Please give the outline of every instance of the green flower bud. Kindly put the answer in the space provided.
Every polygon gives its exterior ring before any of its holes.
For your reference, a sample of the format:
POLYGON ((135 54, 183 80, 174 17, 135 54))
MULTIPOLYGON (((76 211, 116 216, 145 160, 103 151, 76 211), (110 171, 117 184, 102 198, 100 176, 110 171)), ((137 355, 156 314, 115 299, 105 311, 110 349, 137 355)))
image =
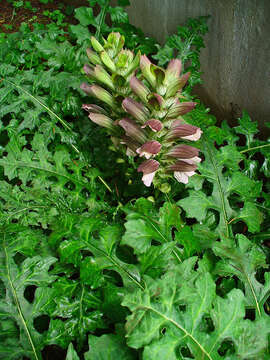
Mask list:
POLYGON ((113 90, 114 89, 114 85, 111 77, 103 67, 99 65, 96 65, 95 69, 94 67, 94 72, 96 79, 106 85, 111 89, 113 90))
POLYGON ((91 63, 95 65, 97 64, 102 65, 102 63, 97 53, 92 50, 89 48, 87 48, 86 53, 87 51, 87 55, 91 63))
POLYGON ((104 51, 104 48, 103 47, 99 42, 93 35, 90 40, 91 40, 91 43, 95 51, 99 52, 104 51))
POLYGON ((113 72, 117 71, 116 70, 115 64, 114 63, 109 56, 106 51, 102 51, 100 54, 100 56, 102 61, 105 65, 109 69, 113 72))

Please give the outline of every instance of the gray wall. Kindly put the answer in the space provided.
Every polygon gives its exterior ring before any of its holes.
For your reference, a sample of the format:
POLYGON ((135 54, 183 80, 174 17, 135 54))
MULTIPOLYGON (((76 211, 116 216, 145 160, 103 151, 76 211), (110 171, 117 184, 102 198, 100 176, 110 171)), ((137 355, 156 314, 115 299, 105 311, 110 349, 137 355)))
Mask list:
POLYGON ((131 5, 128 10, 131 23, 143 29, 146 35, 153 36, 163 44, 167 36, 176 32, 178 25, 184 24, 189 17, 195 17, 203 15, 212 15, 208 21, 209 32, 205 37, 206 48, 201 51, 201 61, 204 83, 195 89, 195 93, 211 108, 211 112, 220 120, 227 118, 233 125, 243 109, 247 110, 251 117, 259 122, 264 136, 266 129, 263 122, 269 121, 270 107, 270 0, 131 0, 131 5))

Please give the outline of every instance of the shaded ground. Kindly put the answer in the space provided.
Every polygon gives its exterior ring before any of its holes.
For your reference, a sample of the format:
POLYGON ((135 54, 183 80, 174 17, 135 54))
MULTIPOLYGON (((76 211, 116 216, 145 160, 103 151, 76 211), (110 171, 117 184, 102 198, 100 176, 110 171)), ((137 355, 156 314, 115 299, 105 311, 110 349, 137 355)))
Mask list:
POLYGON ((30 24, 36 22, 44 24, 48 24, 52 21, 50 17, 44 15, 44 11, 52 12, 56 10, 60 10, 65 16, 63 21, 72 24, 76 24, 77 20, 73 16, 73 11, 76 7, 83 6, 88 6, 88 0, 59 0, 61 1, 54 0, 46 4, 42 4, 39 0, 25 1, 12 1, 18 4, 20 3, 25 6, 18 7, 14 7, 11 3, 6 0, 0 0, 0 32, 4 32, 9 33, 18 31, 19 27, 22 22, 26 22, 30 24))

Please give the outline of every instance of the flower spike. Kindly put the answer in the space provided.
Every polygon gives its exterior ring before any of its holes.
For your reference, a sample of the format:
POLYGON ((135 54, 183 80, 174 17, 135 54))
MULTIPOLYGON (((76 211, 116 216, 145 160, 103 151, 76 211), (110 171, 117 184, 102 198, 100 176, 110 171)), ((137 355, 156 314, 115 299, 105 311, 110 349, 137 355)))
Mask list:
POLYGON ((188 164, 187 162, 179 160, 174 164, 170 166, 168 170, 174 172, 174 176, 177 180, 178 181, 183 183, 186 184, 188 183, 188 179, 189 177, 194 175, 196 170, 197 166, 193 164, 188 164))
POLYGON ((81 107, 89 113, 89 118, 95 123, 108 129, 108 133, 114 145, 113 148, 125 152, 127 156, 147 159, 138 166, 137 171, 143 173, 142 180, 145 185, 149 187, 154 180, 154 185, 164 192, 168 192, 170 187, 166 179, 174 177, 178 181, 186 184, 190 176, 194 175, 200 160, 198 147, 185 144, 189 141, 198 141, 203 133, 198 127, 186 123, 185 115, 194 109, 196 103, 188 100, 180 93, 188 80, 190 73, 181 74, 182 66, 180 59, 172 59, 165 70, 150 61, 147 56, 124 48, 124 37, 118 33, 112 33, 100 42, 93 37, 91 39, 92 49, 86 49, 90 64, 85 65, 83 69, 87 77, 91 78, 92 85, 85 83, 81 84, 81 89, 87 94, 99 100, 96 104, 85 104, 81 107), (100 100, 104 103, 104 108, 99 105, 100 100))
POLYGON ((93 36, 92 36, 90 40, 91 40, 91 43, 95 51, 100 52, 104 50, 103 46, 101 45, 97 39, 93 36))
POLYGON ((94 78, 95 78, 95 76, 94 69, 90 66, 87 64, 85 64, 83 68, 83 70, 87 76, 94 78))
POLYGON ((102 66, 98 65, 96 65, 94 69, 94 74, 97 80, 106 85, 111 89, 113 90, 114 89, 114 85, 110 75, 109 74, 102 66))

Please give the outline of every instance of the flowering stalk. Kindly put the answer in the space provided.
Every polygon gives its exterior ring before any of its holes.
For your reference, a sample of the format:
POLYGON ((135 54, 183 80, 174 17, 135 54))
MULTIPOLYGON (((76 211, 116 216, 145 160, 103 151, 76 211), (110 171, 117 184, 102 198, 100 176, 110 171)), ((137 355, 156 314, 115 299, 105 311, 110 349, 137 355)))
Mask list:
POLYGON ((190 176, 194 175, 198 163, 202 160, 198 157, 199 151, 196 147, 185 144, 190 141, 195 142, 200 139, 202 132, 199 128, 185 123, 182 116, 194 109, 196 103, 184 101, 181 92, 189 77, 189 73, 181 75, 181 62, 178 58, 171 60, 166 69, 156 66, 144 55, 134 55, 131 51, 123 49, 125 38, 118 33, 111 33, 102 45, 92 36, 91 41, 93 49, 86 49, 91 65, 84 65, 84 73, 96 84, 92 85, 83 82, 81 89, 89 95, 104 103, 104 108, 94 104, 84 104, 82 108, 89 112, 89 118, 97 124, 106 128, 112 137, 113 144, 117 147, 124 149, 127 155, 144 159, 138 166, 138 171, 143 173, 142 180, 146 186, 154 185, 164 189, 164 182, 168 178, 173 176, 178 181, 186 184, 190 176))

